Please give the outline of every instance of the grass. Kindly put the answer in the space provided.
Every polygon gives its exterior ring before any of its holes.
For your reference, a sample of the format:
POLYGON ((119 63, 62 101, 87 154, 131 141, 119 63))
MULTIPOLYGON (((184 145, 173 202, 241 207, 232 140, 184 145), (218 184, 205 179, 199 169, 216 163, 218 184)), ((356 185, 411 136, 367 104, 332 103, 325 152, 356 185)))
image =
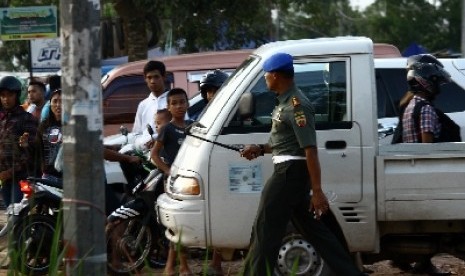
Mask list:
MULTIPOLYGON (((52 237, 42 236, 37 240, 37 249, 47 246, 50 248, 49 265, 44 274, 53 276, 56 275, 65 275, 63 259, 65 258, 66 246, 62 244, 63 220, 61 212, 57 217, 55 224, 53 226, 55 230, 52 237)), ((19 275, 19 272, 24 275, 31 275, 30 271, 23 261, 27 255, 24 247, 16 246, 11 240, 13 233, 10 233, 9 252, 11 263, 11 265, 7 275, 19 275)), ((201 261, 201 275, 206 276, 208 271, 209 259, 212 254, 211 248, 207 248, 203 254, 197 256, 201 261)), ((293 262, 291 275, 295 275, 298 270, 299 260, 297 257, 293 262)), ((177 259, 177 263, 179 266, 179 257, 183 247, 180 242, 176 243, 177 259)), ((40 250, 29 252, 29 256, 36 258, 39 257, 40 250)), ((32 215, 23 221, 26 222, 35 222, 31 220, 32 215)), ((271 270, 267 268, 267 275, 271 276, 273 274, 271 270)), ((230 274, 230 271, 224 271, 226 275, 238 275, 236 274, 230 274)), ((145 267, 149 267, 147 259, 146 261, 145 267)), ((74 268, 79 269, 79 262, 74 268)), ((6 257, 1 261, 5 264, 6 257)), ((19 230, 16 230, 16 235, 18 234, 19 230)), ((151 269, 146 272, 150 273, 151 269)), ((133 275, 137 275, 135 271, 133 275)), ((222 269, 225 269, 224 264, 222 269)))

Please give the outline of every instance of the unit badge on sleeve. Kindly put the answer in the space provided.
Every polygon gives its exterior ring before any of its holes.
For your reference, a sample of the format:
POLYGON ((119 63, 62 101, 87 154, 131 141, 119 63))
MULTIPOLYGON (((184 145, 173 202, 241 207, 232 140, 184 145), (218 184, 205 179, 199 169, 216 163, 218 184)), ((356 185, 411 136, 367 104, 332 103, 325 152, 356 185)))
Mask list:
POLYGON ((297 125, 300 127, 304 127, 306 124, 306 117, 303 111, 295 111, 294 113, 294 117, 297 125))
POLYGON ((294 108, 294 116, 296 123, 299 127, 304 127, 306 124, 306 118, 305 113, 300 109, 302 108, 298 108, 300 105, 300 100, 295 96, 293 96, 292 99, 292 104, 294 108))

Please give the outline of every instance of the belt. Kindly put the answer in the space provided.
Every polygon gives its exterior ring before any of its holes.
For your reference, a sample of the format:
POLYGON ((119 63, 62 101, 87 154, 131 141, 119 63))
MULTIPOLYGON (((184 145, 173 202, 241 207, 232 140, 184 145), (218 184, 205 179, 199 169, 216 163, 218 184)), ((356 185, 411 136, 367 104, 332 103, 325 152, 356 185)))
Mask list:
POLYGON ((293 160, 304 160, 307 158, 302 156, 283 155, 278 155, 280 156, 274 156, 273 155, 272 160, 274 164, 277 164, 293 160))

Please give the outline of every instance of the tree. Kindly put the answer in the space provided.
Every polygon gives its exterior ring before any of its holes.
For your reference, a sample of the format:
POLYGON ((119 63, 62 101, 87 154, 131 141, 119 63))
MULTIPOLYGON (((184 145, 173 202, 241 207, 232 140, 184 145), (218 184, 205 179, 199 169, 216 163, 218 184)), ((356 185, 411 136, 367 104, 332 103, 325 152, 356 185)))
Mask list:
POLYGON ((228 0, 224 1, 214 0, 184 1, 180 0, 164 1, 138 0, 112 0, 115 9, 124 22, 129 60, 134 60, 145 58, 147 50, 147 42, 151 40, 152 44, 163 48, 167 45, 173 45, 180 53, 187 53, 214 50, 220 50, 256 47, 269 40, 270 5, 268 0, 249 1, 243 0, 228 0), (151 35, 152 39, 144 38, 147 33, 151 35), (260 24, 265 21, 268 24, 260 24))
POLYGON ((438 49, 453 47, 459 50, 460 40, 460 24, 461 20, 459 0, 449 0, 435 1, 436 5, 432 4, 426 0, 376 0, 375 3, 368 7, 363 14, 366 20, 364 24, 360 26, 364 33, 375 41, 380 42, 392 43, 402 50, 413 42, 415 42, 422 45, 432 52, 438 49))
POLYGON ((134 61, 148 58, 147 57, 147 38, 145 17, 146 19, 149 14, 147 9, 142 8, 142 1, 132 0, 114 0, 114 8, 123 21, 123 28, 125 35, 125 49, 127 49, 128 59, 130 61, 134 61))
POLYGON ((435 38, 430 48, 436 51, 444 49, 453 51, 460 52, 461 46, 461 37, 462 33, 461 26, 462 18, 461 9, 462 1, 458 0, 442 0, 438 8, 438 16, 441 21, 441 26, 443 31, 439 34, 441 37, 435 38))
POLYGON ((350 7, 348 0, 328 1, 311 1, 297 0, 290 3, 286 1, 282 1, 278 3, 279 10, 278 17, 279 32, 281 33, 280 39, 293 39, 308 38, 327 37, 343 35, 353 35, 357 33, 356 22, 360 19, 360 15, 350 7))
POLYGON ((186 1, 177 1, 171 1, 172 4, 166 7, 165 16, 170 19, 173 35, 173 42, 180 51, 186 53, 213 50, 221 50, 256 47, 269 40, 270 16, 270 5, 269 1, 261 0, 254 1, 244 0, 213 0, 188 1, 186 6, 186 1))

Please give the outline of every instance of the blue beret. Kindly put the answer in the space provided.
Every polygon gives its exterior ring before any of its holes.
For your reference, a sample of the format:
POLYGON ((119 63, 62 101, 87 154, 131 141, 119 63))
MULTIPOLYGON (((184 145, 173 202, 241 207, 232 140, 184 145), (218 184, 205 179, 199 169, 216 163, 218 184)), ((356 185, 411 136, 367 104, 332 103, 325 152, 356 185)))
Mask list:
POLYGON ((284 53, 277 53, 266 59, 263 65, 263 69, 265 72, 282 71, 288 71, 292 72, 294 71, 293 64, 293 59, 291 55, 284 53))

